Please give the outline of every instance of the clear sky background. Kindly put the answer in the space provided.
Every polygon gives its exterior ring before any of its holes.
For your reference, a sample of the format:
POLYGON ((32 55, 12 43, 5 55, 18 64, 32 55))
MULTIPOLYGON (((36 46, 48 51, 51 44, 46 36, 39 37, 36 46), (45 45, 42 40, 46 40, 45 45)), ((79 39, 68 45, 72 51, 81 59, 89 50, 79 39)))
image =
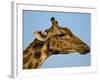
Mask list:
MULTIPOLYGON (((89 45, 90 47, 91 45, 91 14, 87 13, 83 13, 63 12, 52 12, 40 11, 36 11, 24 10, 23 13, 23 51, 35 38, 33 34, 33 32, 38 31, 44 30, 50 28, 51 24, 50 18, 53 17, 55 17, 57 21, 58 21, 60 26, 64 27, 68 27, 71 31, 83 41, 89 45)), ((86 55, 81 55, 78 53, 72 53, 74 54, 54 55, 50 57, 45 61, 41 67, 42 68, 50 68, 67 67, 75 67, 86 66, 90 66, 91 64, 91 53, 90 53, 86 55)))

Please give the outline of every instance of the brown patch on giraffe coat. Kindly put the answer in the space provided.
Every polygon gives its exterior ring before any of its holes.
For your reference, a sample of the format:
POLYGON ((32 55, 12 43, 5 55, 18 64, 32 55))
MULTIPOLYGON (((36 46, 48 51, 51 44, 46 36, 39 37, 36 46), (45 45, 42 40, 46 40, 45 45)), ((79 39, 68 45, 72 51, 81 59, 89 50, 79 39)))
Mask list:
POLYGON ((29 59, 32 53, 31 51, 29 54, 25 56, 25 54, 23 57, 24 61, 23 59, 23 63, 24 65, 27 61, 28 62, 29 59))
POLYGON ((28 66, 28 69, 32 69, 33 65, 31 61, 28 66))
POLYGON ((35 48, 39 48, 43 46, 44 44, 44 42, 42 41, 37 40, 35 44, 34 42, 33 49, 35 48))
POLYGON ((24 58, 23 63, 24 65, 27 61, 28 63, 29 58, 30 57, 25 57, 27 58, 24 58))
POLYGON ((34 54, 34 58, 38 59, 39 58, 41 57, 41 52, 39 51, 40 52, 36 51, 34 54))
POLYGON ((37 68, 39 65, 38 61, 36 64, 35 62, 34 68, 37 68))
POLYGON ((23 50, 24 55, 26 55, 30 52, 29 51, 27 48, 24 52, 23 50))

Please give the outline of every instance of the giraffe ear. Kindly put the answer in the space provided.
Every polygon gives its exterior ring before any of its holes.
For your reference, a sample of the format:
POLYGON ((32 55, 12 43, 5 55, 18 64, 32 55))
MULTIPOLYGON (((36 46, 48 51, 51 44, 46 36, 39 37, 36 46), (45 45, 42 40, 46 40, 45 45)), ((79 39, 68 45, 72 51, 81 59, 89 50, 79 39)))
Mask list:
POLYGON ((41 41, 47 41, 48 38, 47 38, 46 34, 45 34, 41 32, 40 33, 36 32, 34 34, 37 39, 41 41))
POLYGON ((43 34, 46 35, 47 35, 47 32, 44 31, 43 34))

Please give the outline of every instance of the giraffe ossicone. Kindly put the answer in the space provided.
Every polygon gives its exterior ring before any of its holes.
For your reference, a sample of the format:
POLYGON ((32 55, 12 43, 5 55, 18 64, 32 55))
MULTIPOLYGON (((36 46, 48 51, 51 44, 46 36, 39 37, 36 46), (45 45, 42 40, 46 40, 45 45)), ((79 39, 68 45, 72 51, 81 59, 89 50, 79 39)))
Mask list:
POLYGON ((57 22, 53 16, 51 19, 52 26, 51 24, 51 27, 49 29, 45 30, 45 32, 38 31, 34 33, 34 34, 36 38, 36 39, 33 40, 29 45, 23 52, 23 69, 36 69, 40 67, 41 65, 48 57, 53 55, 54 54, 65 54, 77 52, 81 54, 85 54, 84 55, 90 52, 90 50, 89 46, 80 39, 75 35, 73 34, 71 30, 70 30, 66 27, 60 27, 58 23, 58 20, 57 22))

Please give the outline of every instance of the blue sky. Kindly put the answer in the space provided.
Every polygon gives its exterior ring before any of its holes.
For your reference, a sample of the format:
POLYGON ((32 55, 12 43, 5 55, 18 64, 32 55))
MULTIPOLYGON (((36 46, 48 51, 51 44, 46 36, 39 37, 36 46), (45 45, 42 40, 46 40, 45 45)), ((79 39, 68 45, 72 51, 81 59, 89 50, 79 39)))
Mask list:
MULTIPOLYGON (((33 41, 35 37, 34 38, 33 32, 38 31, 44 30, 50 28, 51 24, 50 18, 53 17, 55 17, 57 21, 58 21, 60 26, 64 27, 68 27, 71 31, 83 41, 89 45, 90 47, 91 45, 91 14, 87 13, 83 13, 67 12, 53 12, 39 11, 23 10, 23 49, 25 49, 30 43, 31 42, 33 41)), ((42 68, 49 68, 66 67, 73 67, 86 66, 90 66, 91 64, 91 53, 86 55, 81 55, 77 53, 72 53, 74 54, 58 55, 54 55, 50 57, 45 61, 41 67, 42 68)))

